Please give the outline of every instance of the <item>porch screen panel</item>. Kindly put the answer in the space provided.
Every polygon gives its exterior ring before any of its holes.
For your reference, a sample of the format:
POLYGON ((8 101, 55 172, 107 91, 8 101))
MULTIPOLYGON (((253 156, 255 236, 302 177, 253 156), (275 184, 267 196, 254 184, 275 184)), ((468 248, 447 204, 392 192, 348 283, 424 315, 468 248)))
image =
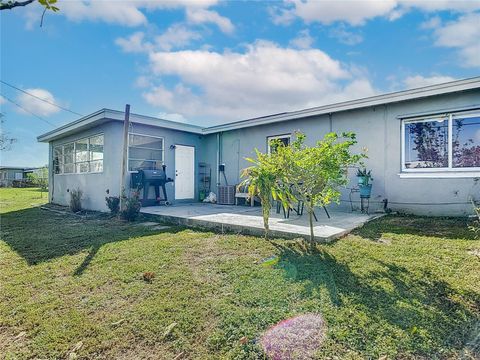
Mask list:
POLYGON ((103 164, 104 142, 104 135, 98 135, 89 138, 89 145, 90 167, 90 172, 103 172, 103 164))
POLYGON ((164 158, 164 145, 163 138, 156 137, 145 135, 133 134, 129 134, 129 158, 128 165, 129 171, 134 171, 142 169, 160 169, 163 164, 164 158))
POLYGON ((75 172, 74 150, 74 144, 70 143, 63 146, 64 169, 64 173, 71 173, 75 172))
POLYGON ((88 142, 88 138, 84 138, 86 139, 82 139, 75 142, 75 154, 76 172, 79 173, 84 173, 89 171, 89 165, 88 160, 89 162, 88 142))

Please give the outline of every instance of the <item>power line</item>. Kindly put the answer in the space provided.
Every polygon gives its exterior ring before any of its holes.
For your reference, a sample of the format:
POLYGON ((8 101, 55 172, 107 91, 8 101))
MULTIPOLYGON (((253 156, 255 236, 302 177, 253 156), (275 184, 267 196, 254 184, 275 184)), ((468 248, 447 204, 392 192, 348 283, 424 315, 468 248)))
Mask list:
POLYGON ((57 104, 41 98, 24 90, 6 82, 2 80, 0 80, 1 83, 10 87, 16 90, 26 94, 39 100, 56 107, 63 110, 79 116, 83 116, 82 114, 78 113, 67 108, 61 106, 57 104))
POLYGON ((56 125, 52 123, 38 115, 30 111, 19 104, 18 103, 2 94, 0 94, 3 98, 15 105, 21 109, 37 118, 54 127, 58 127, 56 125))

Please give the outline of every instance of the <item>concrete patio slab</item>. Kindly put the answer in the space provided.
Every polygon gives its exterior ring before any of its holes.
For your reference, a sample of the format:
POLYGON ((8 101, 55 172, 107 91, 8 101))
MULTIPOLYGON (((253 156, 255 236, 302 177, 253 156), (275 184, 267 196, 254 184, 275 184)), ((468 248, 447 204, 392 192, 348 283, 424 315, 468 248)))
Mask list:
MULTIPOLYGON (((222 231, 231 231, 246 234, 260 236, 264 235, 263 220, 260 207, 235 206, 199 203, 184 203, 171 206, 153 206, 141 208, 141 212, 150 216, 158 221, 222 231)), ((316 209, 318 222, 315 222, 314 230, 315 240, 325 242, 333 240, 343 236, 356 228, 363 226, 367 222, 384 214, 363 214, 359 212, 344 212, 336 210, 329 210, 331 218, 329 220, 322 209, 316 209)), ((292 212, 289 219, 284 219, 283 214, 277 214, 273 209, 269 220, 271 235, 276 237, 291 238, 309 238, 310 232, 308 221, 308 216, 306 212, 301 217, 292 212)))

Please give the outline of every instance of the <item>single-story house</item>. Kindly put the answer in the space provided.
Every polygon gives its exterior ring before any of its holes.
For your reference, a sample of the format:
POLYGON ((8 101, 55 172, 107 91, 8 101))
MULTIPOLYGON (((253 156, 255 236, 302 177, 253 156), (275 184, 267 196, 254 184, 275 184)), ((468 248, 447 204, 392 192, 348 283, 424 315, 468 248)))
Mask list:
POLYGON ((24 167, 10 166, 0 166, 0 187, 10 187, 16 185, 20 186, 28 180, 28 173, 39 173, 43 168, 24 167))
MULTIPOLYGON (((372 170, 374 180, 370 209, 380 209, 387 203, 392 210, 418 214, 439 215, 459 215, 472 213, 471 200, 480 201, 480 77, 455 81, 306 109, 228 123, 210 127, 203 127, 146 116, 131 114, 128 138, 128 174, 124 184, 129 184, 131 174, 146 166, 157 169, 162 164, 166 165, 166 173, 175 181, 167 184, 167 191, 170 202, 198 201, 200 188, 205 184, 205 168, 211 169, 211 191, 216 192, 219 183, 239 184, 241 169, 249 165, 245 158, 253 156, 255 147, 264 152, 269 151, 269 139, 278 138, 287 144, 296 130, 307 134, 307 142, 312 144, 329 132, 354 131, 359 142, 355 150, 368 149, 367 168, 372 170), (220 164, 225 164, 224 174, 218 171, 220 164)), ((103 109, 40 136, 37 140, 49 143, 50 202, 68 205, 70 189, 81 188, 84 193, 84 208, 106 211, 105 195, 120 195, 124 112, 103 109)), ((350 209, 350 197, 357 202, 359 194, 345 188, 339 206, 350 209)), ((350 170, 351 188, 355 187, 355 169, 350 170)))

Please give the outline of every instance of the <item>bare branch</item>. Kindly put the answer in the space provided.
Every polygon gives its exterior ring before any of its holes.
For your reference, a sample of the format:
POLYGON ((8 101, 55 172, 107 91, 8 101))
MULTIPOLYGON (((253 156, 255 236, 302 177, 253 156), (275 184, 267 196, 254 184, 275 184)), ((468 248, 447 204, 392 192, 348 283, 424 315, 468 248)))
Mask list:
POLYGON ((24 1, 11 1, 4 3, 5 2, 0 2, 0 11, 3 10, 8 10, 12 9, 16 7, 22 7, 27 5, 35 1, 36 0, 28 0, 24 1))

